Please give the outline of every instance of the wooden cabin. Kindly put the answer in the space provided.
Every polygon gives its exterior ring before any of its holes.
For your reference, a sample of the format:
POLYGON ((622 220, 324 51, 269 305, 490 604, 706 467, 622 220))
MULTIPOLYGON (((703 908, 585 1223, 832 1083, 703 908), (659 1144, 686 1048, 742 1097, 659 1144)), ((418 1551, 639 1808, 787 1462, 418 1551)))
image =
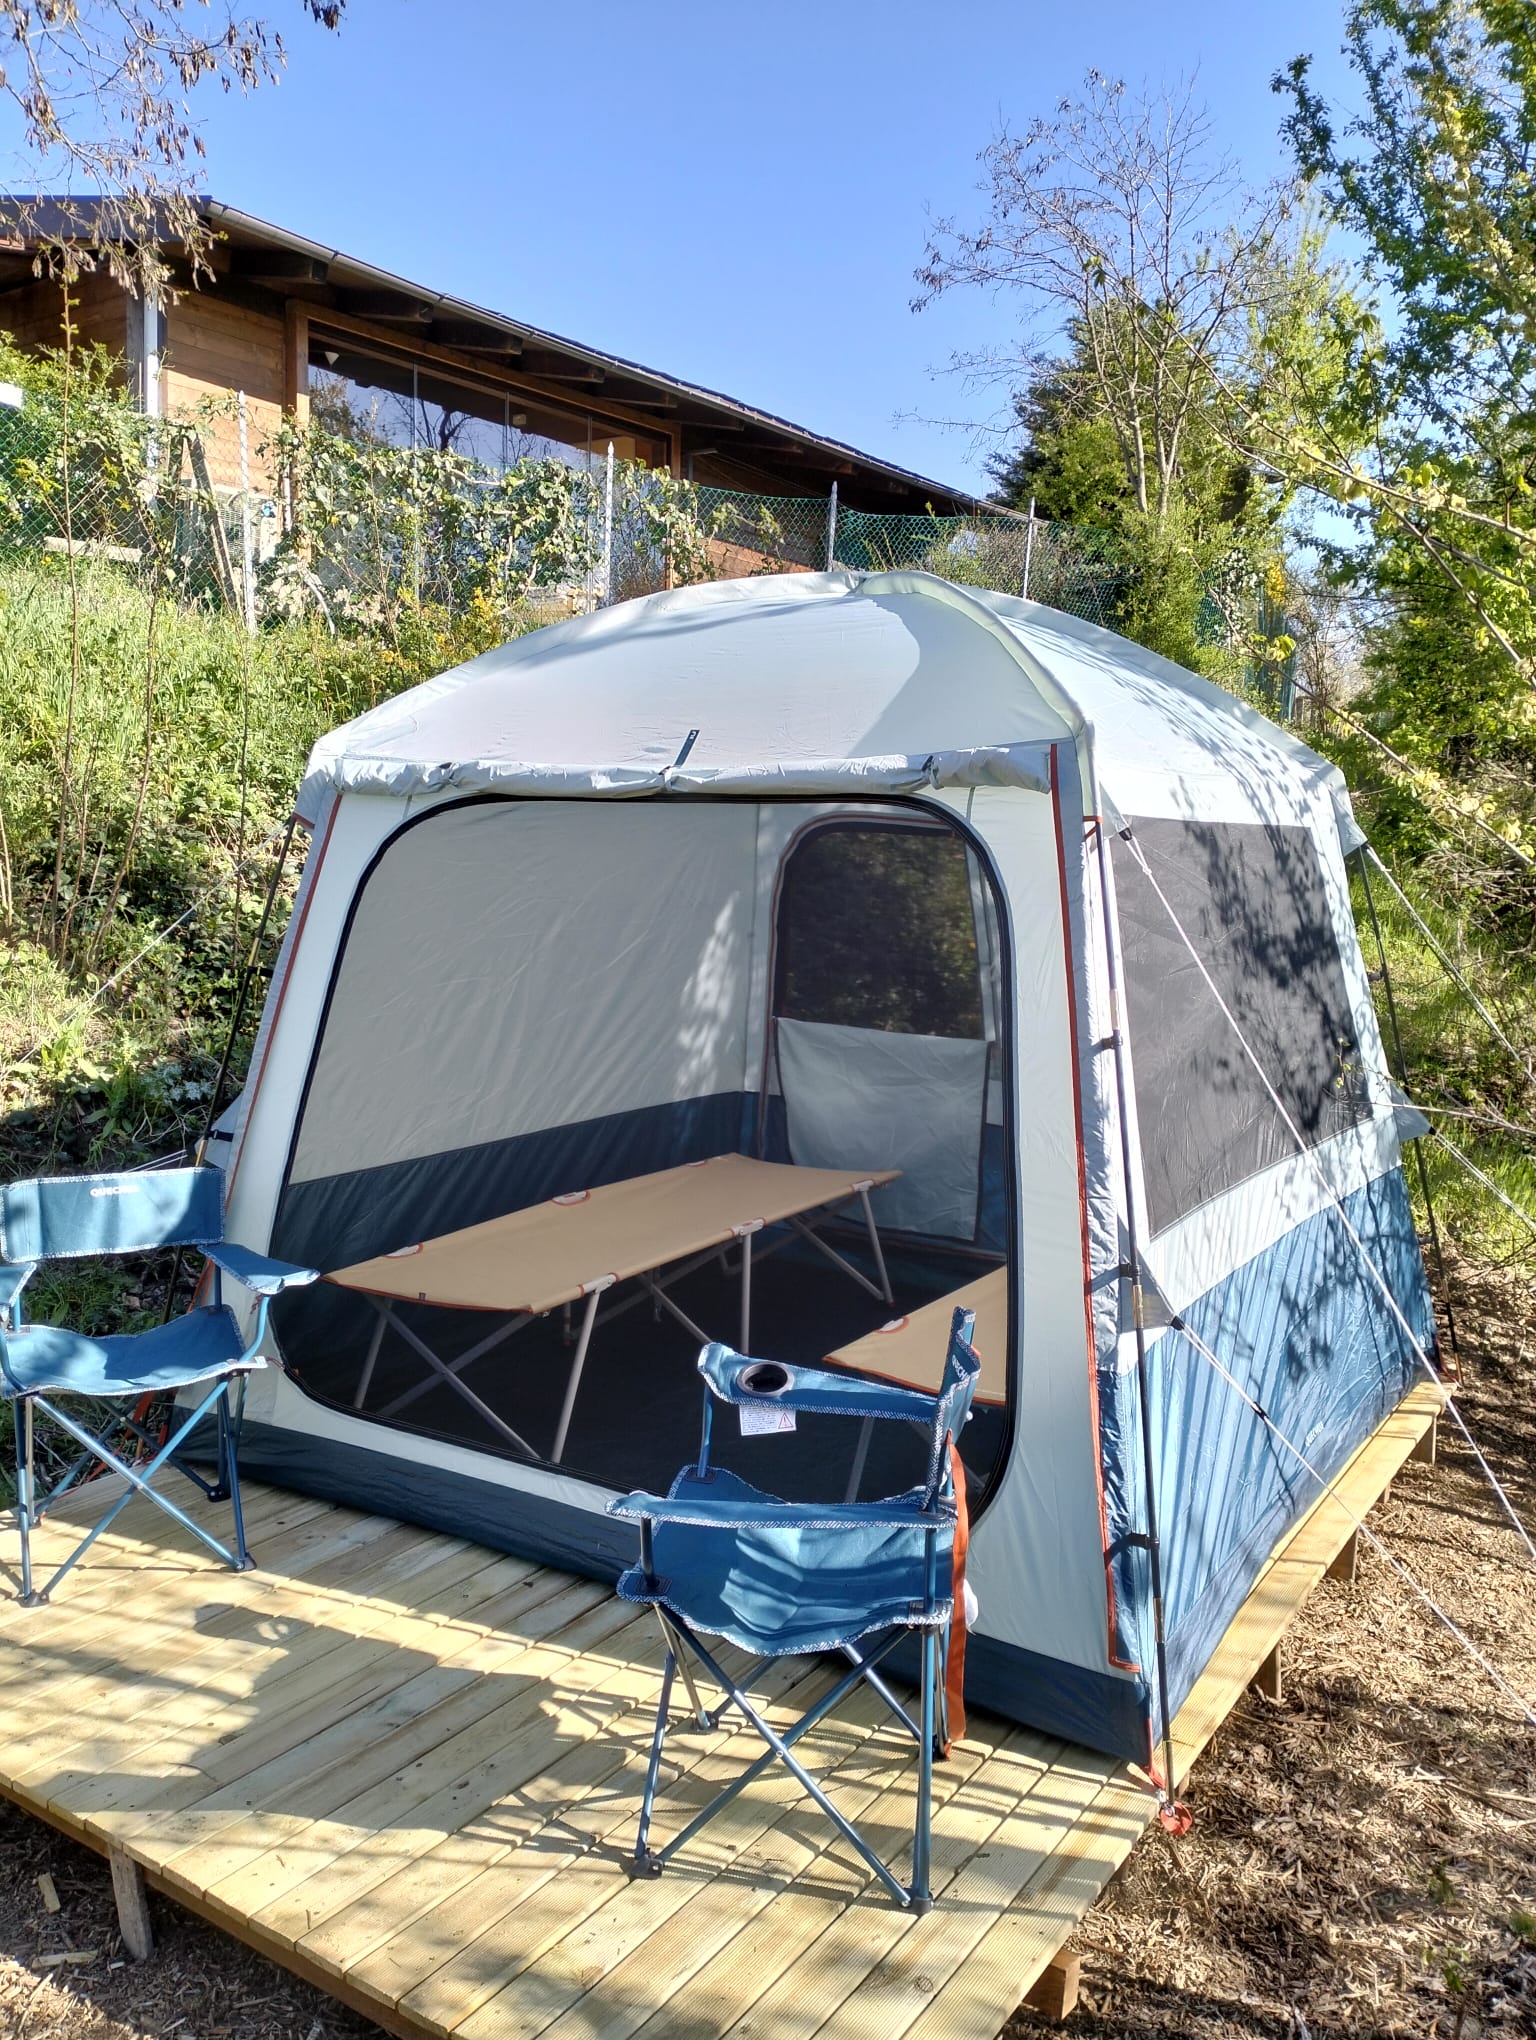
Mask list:
MULTIPOLYGON (((147 413, 190 417, 215 407, 206 436, 212 483, 220 491, 240 488, 238 434, 229 420, 236 392, 245 396, 249 487, 268 486, 259 449, 282 413, 364 419, 397 443, 448 446, 497 466, 543 451, 602 457, 611 442, 616 454, 707 485, 789 498, 828 495, 835 482, 845 507, 889 513, 965 513, 975 500, 745 404, 406 280, 212 199, 200 208, 216 236, 211 275, 194 280, 186 260, 168 250, 175 289, 161 305, 140 300, 99 270, 73 285, 76 336, 120 357, 147 413)), ((62 286, 36 277, 34 249, 17 238, 0 242, 0 329, 29 350, 61 343, 62 286)), ((47 202, 25 201, 33 217, 47 202)))

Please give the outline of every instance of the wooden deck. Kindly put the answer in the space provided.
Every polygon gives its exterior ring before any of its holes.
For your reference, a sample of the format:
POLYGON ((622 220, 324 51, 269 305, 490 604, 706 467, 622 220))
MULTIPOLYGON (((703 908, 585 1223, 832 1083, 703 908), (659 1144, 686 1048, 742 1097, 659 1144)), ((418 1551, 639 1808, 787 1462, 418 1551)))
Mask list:
MULTIPOLYGON (((629 1884, 619 1860, 631 1843, 660 1670, 657 1626, 601 1587, 451 1538, 271 1489, 253 1490, 247 1517, 260 1571, 236 1576, 209 1563, 159 1515, 134 1505, 45 1609, 0 1605, 0 1791, 94 1848, 126 1851, 160 1890, 402 2035, 508 2040, 516 2036, 810 2036, 990 2040, 1143 1833, 1154 1802, 1117 1762, 982 1716, 935 1777, 934 1913, 914 1920, 891 1905, 809 1804, 769 1777, 741 1796, 661 1880, 629 1884)), ((1426 1388, 1390 1418, 1273 1558, 1177 1724, 1182 1762, 1193 1761, 1350 1535, 1362 1515, 1425 1436, 1439 1402, 1426 1388)), ((857 1701, 806 1739, 812 1763, 879 1846, 911 1835, 911 1745, 885 1731, 876 1703, 857 1701)), ((753 1750, 743 1734, 676 1736, 656 1820, 663 1838, 753 1750)), ((771 1711, 799 1712, 830 1674, 802 1661, 760 1682, 771 1711)), ((73 1523, 48 1529, 42 1544, 62 1551, 73 1523)))

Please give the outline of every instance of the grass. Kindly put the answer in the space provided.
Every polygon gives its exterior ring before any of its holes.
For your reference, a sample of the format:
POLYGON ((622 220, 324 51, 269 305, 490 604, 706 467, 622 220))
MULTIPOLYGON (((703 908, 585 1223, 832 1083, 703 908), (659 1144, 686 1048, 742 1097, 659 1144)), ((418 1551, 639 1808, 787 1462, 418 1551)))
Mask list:
MULTIPOLYGON (((1536 1083, 1529 1068, 1500 1045, 1399 902, 1377 875, 1372 887, 1400 1031, 1408 1093, 1442 1133, 1536 1224, 1536 1083)), ((1436 940, 1466 977, 1512 1044, 1536 1041, 1536 984, 1514 959, 1471 935, 1466 920, 1408 872, 1398 877, 1436 940)), ((1438 1140, 1425 1138, 1420 1145, 1437 1219, 1471 1259, 1494 1265, 1524 1262, 1536 1251, 1536 1232, 1491 1197, 1438 1140)), ((1391 1022, 1369 910, 1357 875, 1352 897, 1390 1066, 1395 1067, 1391 1022)), ((1409 1167, 1408 1177, 1421 1227, 1425 1217, 1417 1167, 1409 1167)))

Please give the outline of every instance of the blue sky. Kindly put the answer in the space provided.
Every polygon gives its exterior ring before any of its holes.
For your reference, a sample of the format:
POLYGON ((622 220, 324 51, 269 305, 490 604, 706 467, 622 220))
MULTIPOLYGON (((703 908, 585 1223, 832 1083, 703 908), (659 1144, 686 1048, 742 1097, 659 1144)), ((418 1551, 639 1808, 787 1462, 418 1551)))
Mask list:
MULTIPOLYGON (((293 0, 248 0, 283 30, 291 58, 283 83, 248 100, 212 95, 197 104, 208 152, 206 188, 228 202, 418 281, 734 395, 946 481, 977 485, 981 458, 964 435, 922 421, 985 407, 931 370, 1002 333, 1008 309, 983 298, 955 299, 917 317, 908 310, 928 209, 965 214, 978 208, 976 155, 1002 119, 1019 125, 1077 87, 1090 65, 1137 85, 1193 73, 1222 139, 1258 180, 1282 165, 1271 73, 1298 51, 1313 51, 1322 80, 1339 85, 1340 0, 948 0, 887 0, 879 7, 787 0, 772 9, 679 0, 527 8, 511 0, 352 0, 339 36, 310 27, 293 0)), ((8 151, 0 122, 0 162, 15 186, 32 182, 8 151)))

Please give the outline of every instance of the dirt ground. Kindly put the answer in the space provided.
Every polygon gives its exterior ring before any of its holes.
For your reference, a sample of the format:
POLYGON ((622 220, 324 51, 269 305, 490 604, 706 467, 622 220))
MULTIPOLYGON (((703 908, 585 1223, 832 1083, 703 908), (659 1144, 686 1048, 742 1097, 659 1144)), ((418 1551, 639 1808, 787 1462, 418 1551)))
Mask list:
MULTIPOLYGON (((1377 1554, 1363 1549, 1355 1584, 1324 1583, 1287 1637, 1283 1702, 1247 1698, 1198 1765, 1186 1795, 1195 1824, 1178 1842, 1150 1832, 1074 1940, 1083 1957, 1084 2000, 1063 2028, 1021 2012, 1006 2029, 1010 2040, 1056 2031, 1092 2039, 1323 2040, 1323 2036, 1423 2036, 1449 2040, 1536 2035, 1536 1730, 1529 1729, 1377 1554)), ((145 1966, 124 1960, 104 1861, 0 1803, 0 2037, 12 2040, 354 2040, 378 2030, 170 1904, 151 1898, 158 1950, 145 1966), (61 1909, 47 1912, 37 1879, 49 1874, 61 1909)), ((1536 1695, 1536 1574, 1457 1437, 1443 1425, 1440 1465, 1407 1467, 1372 1526, 1520 1692, 1536 1695)), ((1461 1401, 1469 1423, 1527 1522, 1536 1523, 1536 1301, 1528 1278, 1463 1268, 1455 1289, 1469 1376, 1461 1401)))

